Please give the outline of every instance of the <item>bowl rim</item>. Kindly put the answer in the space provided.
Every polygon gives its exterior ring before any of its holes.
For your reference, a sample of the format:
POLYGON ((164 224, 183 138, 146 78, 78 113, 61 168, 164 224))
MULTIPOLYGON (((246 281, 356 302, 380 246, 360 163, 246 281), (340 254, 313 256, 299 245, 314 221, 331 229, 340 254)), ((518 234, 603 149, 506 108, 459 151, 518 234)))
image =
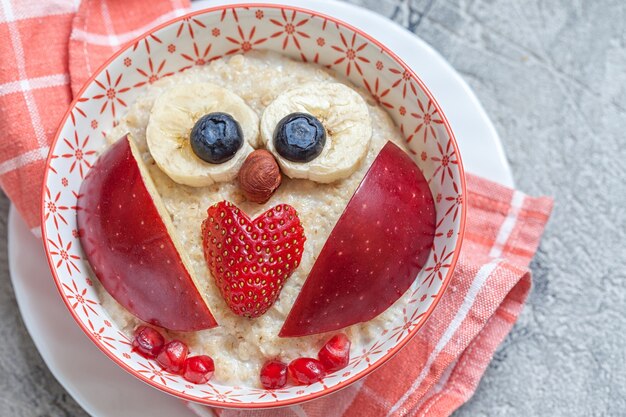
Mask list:
POLYGON ((308 14, 325 19, 356 33, 382 50, 408 72, 429 99, 435 104, 457 157, 460 180, 460 194, 466 196, 466 179, 462 159, 456 139, 443 110, 423 81, 419 77, 399 56, 386 46, 362 30, 348 23, 327 14, 306 8, 277 3, 250 2, 246 3, 220 5, 191 12, 174 18, 155 26, 128 42, 98 67, 84 83, 73 99, 55 131, 54 138, 50 144, 50 152, 46 159, 41 195, 40 216, 42 240, 49 268, 60 296, 71 315, 83 332, 106 356, 131 375, 143 382, 161 391, 183 400, 219 408, 244 409, 268 409, 296 405, 316 399, 338 391, 367 376, 391 359, 412 339, 430 317, 446 291, 457 264, 465 233, 467 204, 461 204, 459 232, 451 261, 451 265, 442 281, 441 288, 424 315, 423 319, 405 337, 375 363, 358 373, 329 388, 303 396, 280 400, 270 403, 227 403, 209 399, 200 399, 168 387, 160 385, 136 371, 101 345, 95 338, 85 324, 81 321, 62 291, 62 284, 57 274, 54 262, 45 243, 48 237, 46 230, 45 213, 46 186, 54 149, 61 136, 62 131, 79 99, 93 81, 118 57, 138 42, 146 38, 155 32, 183 20, 199 15, 232 9, 249 8, 263 8, 280 9, 308 14))

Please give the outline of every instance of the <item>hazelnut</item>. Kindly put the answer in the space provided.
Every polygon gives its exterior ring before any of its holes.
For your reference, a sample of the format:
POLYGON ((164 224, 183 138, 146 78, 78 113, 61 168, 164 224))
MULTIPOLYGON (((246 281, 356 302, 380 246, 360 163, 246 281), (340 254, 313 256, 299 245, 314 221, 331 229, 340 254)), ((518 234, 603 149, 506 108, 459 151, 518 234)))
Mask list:
POLYGON ((273 155, 268 150, 256 150, 250 153, 239 170, 238 177, 240 187, 247 200, 261 204, 267 202, 276 189, 280 186, 282 178, 280 169, 273 155))

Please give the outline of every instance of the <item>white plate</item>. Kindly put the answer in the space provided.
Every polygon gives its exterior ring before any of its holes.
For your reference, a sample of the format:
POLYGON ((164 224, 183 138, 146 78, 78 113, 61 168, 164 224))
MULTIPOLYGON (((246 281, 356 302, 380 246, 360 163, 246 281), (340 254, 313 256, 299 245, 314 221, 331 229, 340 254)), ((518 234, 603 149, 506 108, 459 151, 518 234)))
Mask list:
MULTIPOLYGON (((95 417, 134 417, 144 415, 159 417, 179 416, 195 416, 181 401, 163 394, 129 375, 107 358, 85 337, 66 310, 57 292, 48 268, 40 241, 35 238, 12 208, 9 217, 9 267, 18 304, 27 328, 44 360, 55 377, 86 411, 95 417)), ((432 48, 409 32, 376 13, 352 5, 331 0, 317 0, 314 4, 309 0, 264 0, 263 3, 280 3, 315 9, 320 12, 332 15, 366 31, 394 51, 415 70, 439 102, 451 125, 459 145, 466 170, 512 187, 513 181, 500 141, 492 124, 474 94, 454 69, 432 48)), ((229 3, 245 3, 250 1, 205 0, 192 3, 193 9, 229 3)))

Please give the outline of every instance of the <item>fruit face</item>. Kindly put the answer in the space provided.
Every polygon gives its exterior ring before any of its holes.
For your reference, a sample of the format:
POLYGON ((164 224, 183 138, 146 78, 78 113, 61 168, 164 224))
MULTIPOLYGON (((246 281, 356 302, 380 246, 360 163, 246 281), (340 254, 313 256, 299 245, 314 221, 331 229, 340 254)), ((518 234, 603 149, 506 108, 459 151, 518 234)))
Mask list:
POLYGON ((139 326, 136 331, 132 343, 132 349, 147 358, 151 359, 156 357, 162 350, 164 343, 164 338, 158 331, 151 327, 145 326, 139 326))
POLYGON ((316 158, 322 151, 326 142, 326 135, 324 127, 319 120, 310 114, 297 112, 288 115, 281 119, 276 127, 273 137, 274 145, 278 153, 283 157, 294 162, 308 162, 316 158))
POLYGON ((377 157, 328 238, 280 332, 281 337, 290 337, 308 335, 337 330, 358 323, 370 320, 391 306, 410 286, 425 263, 433 243, 435 227, 435 208, 432 196, 426 180, 419 169, 407 154, 389 141, 377 157))
POLYGON ((82 183, 78 200, 77 218, 82 246, 96 276, 110 295, 134 315, 146 322, 172 330, 183 331, 201 330, 213 327, 217 324, 196 287, 186 261, 185 254, 175 242, 169 217, 142 162, 137 157, 129 138, 125 137, 114 144, 97 160, 82 183))
POLYGON ((264 364, 261 370, 260 375, 260 379, 262 386, 266 389, 278 389, 282 388, 286 385, 287 379, 287 365, 281 361, 275 360, 270 360, 264 364))
POLYGON ((178 340, 172 340, 163 346, 163 348, 156 358, 157 361, 161 367, 170 372, 176 374, 181 372, 182 370, 189 351, 186 344, 178 340))
POLYGON ((332 337, 320 350, 317 356, 324 366, 327 372, 333 372, 344 368, 348 365, 350 356, 350 349, 351 343, 345 334, 341 333, 332 337))
POLYGON ((231 115, 220 112, 214 112, 202 116, 195 124, 190 134, 190 141, 192 150, 198 157, 206 162, 214 164, 219 164, 230 160, 241 147, 244 142, 243 133, 240 125, 231 115))
POLYGON ((314 383, 324 378, 326 374, 326 371, 323 364, 318 360, 311 358, 298 358, 291 362, 288 367, 289 373, 296 384, 302 385, 306 385, 314 383))
POLYGON ((299 264, 301 259, 305 240, 304 232, 294 208, 286 204, 276 206, 252 220, 242 211, 231 203, 224 201, 210 207, 207 212, 208 216, 202 226, 203 241, 205 258, 218 287, 228 306, 235 314, 246 317, 257 317, 265 313, 277 298, 285 282, 299 264))
POLYGON ((184 363, 182 377, 188 381, 197 384, 202 384, 208 382, 213 375, 215 367, 214 368, 214 363, 211 357, 204 355, 200 355, 187 358, 184 363))

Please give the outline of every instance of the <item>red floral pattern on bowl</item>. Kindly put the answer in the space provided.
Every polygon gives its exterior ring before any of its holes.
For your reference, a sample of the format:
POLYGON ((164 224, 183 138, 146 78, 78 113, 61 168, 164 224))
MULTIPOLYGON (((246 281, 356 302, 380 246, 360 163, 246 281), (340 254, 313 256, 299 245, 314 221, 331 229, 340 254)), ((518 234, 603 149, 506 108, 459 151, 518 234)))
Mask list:
POLYGON ((231 5, 200 11, 159 26, 119 52, 101 67, 78 94, 59 129, 48 160, 42 196, 42 230, 46 253, 59 292, 72 315, 89 338, 108 356, 128 372, 155 387, 186 400, 220 407, 263 408, 296 404, 337 390, 361 378, 382 364, 410 340, 429 316, 446 288, 458 256, 462 239, 465 216, 463 169, 455 140, 447 122, 437 103, 417 76, 390 51, 369 36, 346 24, 315 12, 291 7, 267 5, 231 5), (437 227, 435 242, 428 262, 409 290, 410 299, 397 323, 392 323, 370 345, 359 348, 345 370, 306 387, 296 386, 274 391, 217 384, 189 385, 181 377, 162 370, 154 363, 132 352, 130 341, 117 328, 101 305, 89 274, 88 264, 81 250, 75 219, 76 203, 81 182, 105 144, 103 132, 110 130, 143 90, 157 80, 216 59, 257 49, 274 50, 303 61, 317 63, 332 69, 370 92, 374 100, 387 110, 405 137, 411 155, 426 177, 436 199, 437 227))

